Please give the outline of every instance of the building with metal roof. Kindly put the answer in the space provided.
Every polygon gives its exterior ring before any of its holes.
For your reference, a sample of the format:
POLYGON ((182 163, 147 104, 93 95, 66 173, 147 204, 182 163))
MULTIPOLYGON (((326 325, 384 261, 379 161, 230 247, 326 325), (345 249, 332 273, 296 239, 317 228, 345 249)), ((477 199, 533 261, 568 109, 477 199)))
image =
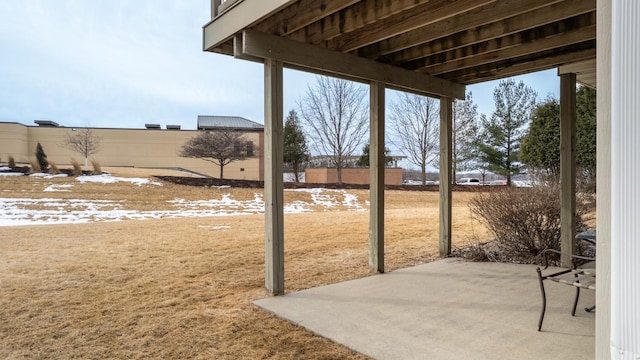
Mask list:
POLYGON ((198 130, 209 130, 219 128, 228 128, 246 131, 264 131, 264 127, 263 125, 239 116, 216 116, 198 115, 197 126, 198 130))

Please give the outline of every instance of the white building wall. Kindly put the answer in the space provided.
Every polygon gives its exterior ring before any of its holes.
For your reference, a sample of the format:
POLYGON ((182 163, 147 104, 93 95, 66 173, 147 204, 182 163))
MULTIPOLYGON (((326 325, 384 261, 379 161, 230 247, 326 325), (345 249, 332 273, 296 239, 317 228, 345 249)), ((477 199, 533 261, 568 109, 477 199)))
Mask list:
POLYGON ((598 239, 611 242, 611 359, 640 359, 640 187, 638 181, 640 175, 640 0, 613 0, 612 7, 611 57, 611 239, 598 239))

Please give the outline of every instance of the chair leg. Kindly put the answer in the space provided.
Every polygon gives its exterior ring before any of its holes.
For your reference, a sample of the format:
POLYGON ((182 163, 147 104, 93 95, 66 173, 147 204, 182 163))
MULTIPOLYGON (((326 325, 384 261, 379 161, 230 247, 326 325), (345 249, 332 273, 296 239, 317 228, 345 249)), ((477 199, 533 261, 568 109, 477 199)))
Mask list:
POLYGON ((576 294, 573 305, 572 312, 572 316, 575 316, 575 314, 577 306, 580 293, 580 288, 578 287, 576 287, 576 294))
POLYGON ((538 324, 538 331, 541 331, 542 324, 543 322, 546 309, 546 295, 544 287, 543 278, 542 274, 541 273, 541 269, 538 267, 536 270, 538 275, 539 283, 542 299, 542 307, 540 316, 538 324))

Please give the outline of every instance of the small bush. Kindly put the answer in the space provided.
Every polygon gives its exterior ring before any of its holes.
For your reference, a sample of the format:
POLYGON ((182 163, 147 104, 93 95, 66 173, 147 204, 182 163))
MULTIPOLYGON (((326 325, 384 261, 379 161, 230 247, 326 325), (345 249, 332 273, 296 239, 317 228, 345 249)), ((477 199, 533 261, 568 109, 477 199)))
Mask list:
POLYGON ((38 173, 42 172, 40 165, 35 159, 30 159, 31 171, 31 173, 38 173))
POLYGON ((15 162, 15 160, 13 156, 9 155, 8 158, 8 167, 12 168, 13 170, 16 167, 15 162))
POLYGON ((80 164, 75 158, 71 158, 71 163, 73 168, 72 173, 73 176, 79 176, 83 174, 82 168, 80 164))
MULTIPOLYGON (((539 253, 546 249, 560 249, 560 214, 561 206, 559 185, 550 185, 527 188, 515 188, 509 187, 495 191, 478 194, 470 203, 471 212, 495 235, 496 245, 504 260, 525 263, 533 263, 537 261, 539 253)), ((585 229, 584 216, 588 210, 582 198, 577 198, 576 210, 578 231, 585 229)))
POLYGON ((59 168, 58 168, 56 163, 52 161, 49 161, 49 167, 50 165, 49 173, 52 174, 60 174, 60 172, 59 168))
POLYGON ((96 159, 92 158, 90 160, 93 170, 93 174, 95 175, 99 175, 103 173, 102 172, 100 164, 96 159))

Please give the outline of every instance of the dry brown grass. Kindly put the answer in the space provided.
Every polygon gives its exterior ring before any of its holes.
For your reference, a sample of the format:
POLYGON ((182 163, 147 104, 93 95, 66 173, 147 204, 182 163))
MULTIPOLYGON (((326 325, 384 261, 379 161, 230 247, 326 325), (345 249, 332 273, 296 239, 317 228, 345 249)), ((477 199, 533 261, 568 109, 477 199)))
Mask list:
MULTIPOLYGON (((87 224, 0 227, 0 358, 92 358, 311 359, 365 359, 361 355, 257 309, 250 301, 264 297, 264 275, 263 215, 91 223, 87 224)), ((367 254, 368 212, 347 212, 337 209, 333 211, 285 215, 285 283, 288 292, 368 275, 367 254)), ((437 255, 438 214, 437 193, 388 191, 386 197, 386 265, 390 271, 428 261, 437 255)), ((174 198, 207 199, 218 196, 223 190, 193 188, 165 183, 162 187, 118 183, 78 186, 70 193, 57 192, 55 196, 91 199, 123 199, 133 207, 157 209, 167 206, 165 200, 174 198)), ((471 219, 467 204, 473 193, 455 193, 454 198, 454 243, 462 244, 472 231, 486 237, 486 230, 471 219)), ((0 189, 12 189, 1 196, 39 197, 46 184, 71 180, 60 179, 0 178, 0 189)), ((223 189, 237 197, 253 198, 258 189, 223 189)), ((303 192, 286 192, 286 202, 310 196, 303 192)), ((349 191, 356 194, 365 207, 367 191, 349 191)), ((127 174, 112 172, 119 177, 127 174)))

